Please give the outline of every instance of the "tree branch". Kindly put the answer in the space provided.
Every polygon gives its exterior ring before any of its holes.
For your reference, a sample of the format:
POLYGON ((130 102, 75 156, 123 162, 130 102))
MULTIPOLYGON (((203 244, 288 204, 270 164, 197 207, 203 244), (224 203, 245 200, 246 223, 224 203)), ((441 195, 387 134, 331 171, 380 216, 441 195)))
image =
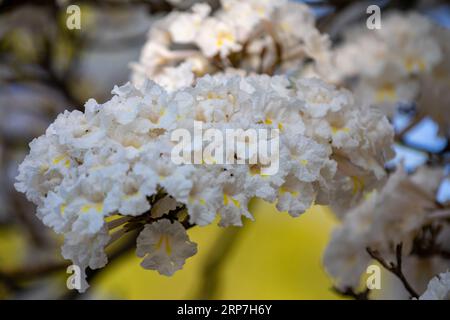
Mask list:
MULTIPOLYGON (((90 5, 103 6, 120 7, 124 7, 132 5, 143 5, 147 6, 149 12, 155 13, 158 12, 168 12, 172 10, 173 6, 166 1, 162 0, 133 0, 125 1, 103 0, 77 0, 75 4, 85 3, 90 5)), ((57 0, 3 0, 0 4, 0 14, 9 12, 18 9, 18 8, 26 5, 30 5, 42 7, 56 6, 59 7, 61 6, 57 0)), ((68 5, 73 4, 69 1, 68 5)))
POLYGON ((368 247, 366 250, 371 257, 377 261, 387 270, 397 276, 402 283, 405 288, 412 297, 417 298, 420 296, 412 287, 407 280, 402 270, 402 242, 396 246, 396 263, 390 262, 391 263, 386 262, 379 252, 368 247))
POLYGON ((369 295, 371 291, 371 290, 367 288, 367 289, 361 292, 355 292, 353 288, 349 287, 348 287, 344 289, 338 289, 340 288, 334 286, 332 289, 336 293, 345 297, 350 297, 355 299, 356 300, 369 300, 369 295))
MULTIPOLYGON (((236 243, 243 232, 243 227, 233 227, 223 230, 222 232, 217 238, 211 249, 205 262, 202 268, 202 274, 201 283, 195 297, 201 300, 217 298, 218 291, 220 287, 220 274, 225 261, 228 259, 233 250, 236 246, 236 243)), ((249 211, 255 215, 257 201, 251 200, 249 204, 249 211)))
POLYGON ((217 298, 218 291, 220 287, 220 276, 224 262, 230 255, 239 237, 242 233, 242 227, 231 227, 223 230, 213 245, 204 265, 201 272, 202 276, 200 285, 195 299, 206 300, 217 298))

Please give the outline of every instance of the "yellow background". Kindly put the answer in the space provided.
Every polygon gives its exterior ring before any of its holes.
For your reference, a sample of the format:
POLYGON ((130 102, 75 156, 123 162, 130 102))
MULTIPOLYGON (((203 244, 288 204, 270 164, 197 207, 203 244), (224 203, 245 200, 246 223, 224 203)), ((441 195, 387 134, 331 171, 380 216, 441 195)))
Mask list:
MULTIPOLYGON (((323 269, 321 262, 323 251, 329 239, 330 233, 336 222, 327 208, 315 206, 299 218, 292 218, 286 213, 280 213, 270 204, 259 202, 254 207, 256 221, 246 223, 245 227, 240 229, 237 240, 228 256, 220 262, 218 293, 212 298, 227 299, 333 299, 340 298, 331 289, 332 284, 323 269)), ((111 267, 92 285, 98 297, 109 298, 144 299, 190 299, 201 298, 200 288, 204 277, 204 267, 215 248, 216 240, 226 237, 225 233, 234 231, 211 225, 210 226, 193 228, 189 232, 191 240, 198 243, 198 254, 187 260, 183 270, 179 271, 172 277, 162 276, 155 272, 142 269, 139 264, 140 259, 131 255, 111 267)))
MULTIPOLYGON (((191 240, 198 244, 198 254, 187 260, 185 266, 172 277, 161 276, 155 271, 145 270, 140 267, 140 259, 131 252, 126 256, 108 266, 90 284, 89 297, 104 299, 193 299, 206 298, 229 299, 334 299, 343 298, 331 291, 332 283, 322 267, 322 256, 332 230, 337 223, 328 208, 315 206, 298 218, 292 218, 286 213, 280 213, 271 205, 257 200, 251 207, 256 221, 246 221, 244 228, 220 228, 215 224, 204 227, 196 227, 188 231, 191 240), (212 260, 215 255, 221 257, 218 267, 209 268, 216 276, 217 290, 202 289, 206 278, 205 268, 212 260), (233 235, 237 235, 236 239, 227 255, 223 256, 219 247, 229 239, 233 239, 233 235)), ((24 265, 25 239, 26 235, 23 230, 1 230, 0 263, 3 268, 12 268, 19 265, 24 265)), ((60 273, 60 277, 53 278, 52 285, 64 294, 66 280, 69 275, 60 273)))

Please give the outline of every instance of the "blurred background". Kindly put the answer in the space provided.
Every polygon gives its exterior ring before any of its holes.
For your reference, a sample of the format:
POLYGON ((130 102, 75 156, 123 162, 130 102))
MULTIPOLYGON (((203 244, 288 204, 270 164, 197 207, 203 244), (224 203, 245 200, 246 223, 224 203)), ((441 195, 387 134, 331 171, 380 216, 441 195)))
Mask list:
MULTIPOLYGON (((332 290, 332 283, 321 266, 322 254, 337 221, 327 207, 314 207, 298 219, 280 213, 271 205, 256 201, 251 205, 257 223, 249 223, 243 228, 222 229, 214 225, 189 230, 191 239, 199 245, 198 255, 188 260, 183 270, 169 278, 141 268, 132 246, 125 243, 119 244, 110 263, 103 269, 90 275, 91 289, 84 295, 65 289, 68 262, 63 260, 59 252, 61 240, 35 217, 35 207, 13 188, 18 165, 28 152, 28 143, 34 138, 41 135, 58 114, 65 110, 83 109, 84 102, 90 97, 102 102, 109 100, 113 85, 128 82, 130 71, 129 62, 137 61, 151 24, 159 17, 174 9, 185 10, 195 1, 138 0, 134 1, 109 0, 73 1, 41 0, 0 0, 0 299, 68 299, 91 298, 136 299, 333 299, 343 298, 332 290), (82 14, 82 30, 70 30, 66 27, 67 7, 71 4, 79 4, 82 14)), ((358 21, 365 23, 365 9, 344 19, 340 14, 361 1, 306 1, 313 5, 321 31, 330 33, 334 39, 339 39, 339 29, 342 24, 358 21)), ((449 7, 441 1, 370 1, 386 7, 407 10, 412 7, 430 16, 443 25, 449 25, 449 7)), ((417 141, 433 141, 442 146, 433 123, 425 122, 408 138, 417 141)), ((411 168, 425 160, 421 155, 398 149, 399 155, 395 161, 403 157, 411 168)), ((217 1, 209 1, 214 6, 217 1)))

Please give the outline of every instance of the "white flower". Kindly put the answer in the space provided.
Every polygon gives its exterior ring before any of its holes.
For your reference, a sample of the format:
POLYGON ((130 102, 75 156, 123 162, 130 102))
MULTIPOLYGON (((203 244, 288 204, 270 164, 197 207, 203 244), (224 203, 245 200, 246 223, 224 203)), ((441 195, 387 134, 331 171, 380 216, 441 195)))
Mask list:
POLYGON ((55 187, 61 183, 63 177, 71 174, 71 159, 66 155, 64 150, 58 146, 56 137, 39 137, 30 143, 31 154, 20 166, 19 171, 18 181, 15 185, 18 191, 26 193, 28 199, 36 203, 40 203, 42 196, 49 192, 55 187))
POLYGON ((447 271, 438 275, 432 279, 430 281, 425 292, 419 297, 419 300, 450 300, 450 272, 447 271))
POLYGON ((181 269, 187 259, 197 253, 197 245, 190 241, 183 226, 178 221, 172 222, 166 219, 163 219, 147 225, 137 238, 137 250, 136 252, 139 257, 144 258, 141 264, 143 268, 148 269, 156 270, 161 274, 168 276, 173 275, 175 271, 181 269))
POLYGON ((66 235, 64 244, 62 248, 62 254, 64 258, 72 260, 73 264, 79 267, 83 273, 81 279, 82 285, 79 291, 83 292, 87 289, 88 285, 85 279, 85 270, 88 266, 91 269, 98 269, 104 267, 107 263, 108 259, 104 250, 110 241, 110 237, 106 229, 102 228, 100 232, 90 236, 81 236, 76 232, 71 232, 66 235))
POLYGON ((279 8, 279 10, 276 13, 276 26, 282 30, 279 31, 281 36, 291 35, 299 39, 304 39, 307 34, 315 30, 315 20, 308 7, 308 6, 302 3, 289 2, 279 8), (302 26, 301 28, 297 27, 300 25, 302 26))
MULTIPOLYGON (((274 10, 287 4, 289 2, 286 0, 248 0, 247 2, 250 4, 255 11, 260 17, 265 18, 270 17, 274 10)), ((241 2, 238 0, 225 1, 223 0, 222 1, 225 7, 225 3, 235 2, 236 3, 241 2)))
POLYGON ((340 230, 333 232, 332 237, 326 249, 323 260, 323 263, 328 273, 336 282, 337 288, 344 289, 347 287, 356 288, 359 286, 361 276, 366 269, 371 259, 369 255, 367 254, 362 234, 358 233, 358 228, 353 232, 347 232, 340 230))
POLYGON ((159 72, 158 70, 161 65, 165 64, 173 59, 173 55, 169 49, 163 44, 153 41, 148 41, 144 46, 141 52, 141 59, 140 63, 135 63, 131 64, 131 67, 134 72, 132 74, 132 81, 135 85, 140 86, 144 83, 147 78, 153 77, 159 72))
POLYGON ((166 68, 156 76, 152 79, 157 83, 171 91, 178 88, 182 88, 190 86, 194 81, 195 77, 194 70, 192 63, 188 60, 175 67, 168 67, 166 68))
MULTIPOLYGON (((320 192, 319 203, 324 204, 333 203, 342 209, 350 208, 351 203, 359 200, 365 191, 372 190, 385 175, 384 164, 387 160, 392 158, 394 154, 390 143, 393 139, 393 132, 390 124, 380 111, 374 108, 370 108, 356 104, 350 92, 345 90, 337 90, 334 86, 325 84, 318 79, 301 79, 296 82, 297 92, 297 97, 304 101, 304 109, 306 129, 307 134, 322 142, 328 141, 333 149, 333 158, 337 163, 338 172, 333 182, 321 180, 321 184, 328 184, 330 188, 323 188, 320 192), (330 183, 338 183, 332 187, 330 183)), ((327 170, 334 171, 332 164, 327 170)))
POLYGON ((396 110, 391 106, 399 104, 407 104, 417 99, 420 88, 420 84, 418 80, 414 78, 411 79, 397 78, 393 75, 386 74, 382 77, 374 79, 369 79, 356 84, 354 88, 355 98, 357 102, 363 104, 370 100, 373 103, 382 110, 382 112, 391 118, 394 116, 396 110))
POLYGON ((291 176, 292 177, 287 177, 286 182, 281 186, 279 190, 278 201, 276 206, 279 211, 287 211, 291 216, 296 217, 305 212, 309 208, 310 208, 315 198, 315 191, 312 185, 301 181, 291 176))
POLYGON ((306 102, 304 106, 308 115, 314 118, 318 118, 326 116, 328 113, 340 111, 345 105, 351 104, 351 96, 349 92, 344 92, 336 90, 334 86, 327 84, 320 80, 312 78, 313 79, 301 79, 296 82, 297 92, 298 97, 306 102))
POLYGON ((261 15, 255 9, 250 2, 246 1, 226 0, 222 0, 223 12, 221 12, 220 17, 223 20, 229 21, 233 26, 236 31, 236 37, 240 42, 244 42, 250 37, 251 33, 255 31, 254 28, 260 23, 261 15))
POLYGON ((448 74, 445 57, 448 52, 448 45, 449 31, 437 27, 427 18, 416 13, 403 14, 398 12, 388 13, 383 20, 383 27, 375 32, 359 27, 351 28, 345 35, 345 42, 335 50, 335 65, 334 72, 335 80, 352 88, 359 103, 378 106, 389 116, 394 115, 397 104, 412 103, 420 99, 418 107, 423 114, 430 113, 437 121, 441 121, 445 103, 445 90, 440 89, 447 82, 439 75, 448 74), (437 102, 437 94, 441 100, 437 102))
POLYGON ((173 20, 173 21, 169 27, 169 31, 173 40, 179 43, 188 43, 194 41, 202 25, 203 20, 208 16, 211 10, 210 5, 202 3, 200 4, 196 4, 191 8, 192 12, 186 13, 180 13, 177 18, 173 20))
POLYGON ((233 27, 225 22, 212 18, 206 18, 195 41, 206 57, 212 57, 219 53, 221 57, 226 57, 231 53, 241 49, 241 45, 237 41, 237 36, 233 27))
POLYGON ((397 13, 391 13, 384 19, 382 28, 376 32, 371 32, 365 28, 351 29, 348 33, 348 48, 346 43, 341 50, 351 50, 350 48, 354 48, 352 55, 347 56, 348 60, 346 62, 347 66, 353 65, 353 69, 359 72, 369 73, 370 77, 378 76, 392 68, 397 72, 405 75, 413 73, 425 72, 430 70, 441 60, 442 56, 441 50, 433 34, 433 25, 428 19, 416 13, 409 13, 404 15, 397 13), (364 45, 368 45, 376 50, 363 50, 367 53, 363 55, 356 55, 357 49, 364 45), (372 66, 372 63, 377 63, 379 67, 372 68, 368 67, 367 62, 372 66), (349 60, 354 57, 353 61, 349 60))
POLYGON ((159 218, 173 210, 177 209, 176 208, 181 206, 181 203, 177 202, 172 196, 165 196, 164 198, 160 200, 153 206, 151 210, 151 214, 152 218, 159 218))
POLYGON ((306 182, 317 181, 320 175, 320 172, 324 166, 329 164, 328 158, 332 151, 332 150, 329 146, 317 143, 315 140, 300 135, 296 136, 288 137, 287 144, 289 149, 292 168, 297 179, 306 182))
POLYGON ((209 224, 214 220, 218 209, 220 206, 223 198, 221 192, 221 184, 216 180, 221 170, 220 168, 211 167, 211 169, 198 172, 191 177, 192 181, 192 187, 190 190, 186 204, 187 206, 190 218, 190 222, 201 226, 209 224))
POLYGON ((327 271, 335 278, 342 287, 350 286, 355 287, 359 282, 360 275, 370 260, 370 258, 366 252, 366 247, 384 254, 392 254, 392 248, 399 244, 403 245, 404 252, 410 252, 414 239, 419 233, 422 227, 428 222, 427 217, 436 209, 435 194, 443 176, 443 171, 439 169, 430 169, 423 167, 411 176, 407 175, 401 167, 393 174, 380 192, 375 191, 367 195, 364 201, 346 214, 341 225, 334 233, 325 253, 324 262, 327 271))
POLYGON ((248 210, 248 203, 251 197, 245 190, 245 176, 233 171, 225 170, 218 178, 219 181, 223 181, 222 188, 222 202, 217 211, 221 218, 219 225, 224 227, 231 226, 242 226, 242 215, 252 220, 253 218, 248 210))

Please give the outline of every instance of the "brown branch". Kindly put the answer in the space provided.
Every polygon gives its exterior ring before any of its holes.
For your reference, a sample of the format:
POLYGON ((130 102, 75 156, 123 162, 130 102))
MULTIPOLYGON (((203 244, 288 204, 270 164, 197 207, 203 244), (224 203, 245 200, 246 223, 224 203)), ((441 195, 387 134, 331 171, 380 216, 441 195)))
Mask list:
MULTIPOLYGON (((174 8, 171 4, 166 1, 162 0, 133 0, 125 1, 103 0, 77 0, 75 4, 85 3, 90 5, 116 7, 120 8, 129 6, 134 5, 139 5, 146 6, 148 11, 152 13, 156 13, 159 12, 164 13, 169 12, 174 8)), ((0 2, 0 14, 7 13, 14 10, 27 5, 31 5, 41 7, 61 7, 57 0, 4 0, 0 2)), ((66 5, 73 4, 74 1, 71 1, 66 5)))
POLYGON ((369 295, 371 291, 371 290, 367 288, 367 289, 361 292, 355 292, 353 288, 349 287, 348 287, 344 289, 338 289, 340 288, 334 286, 333 288, 332 286, 332 290, 338 294, 343 296, 352 298, 356 300, 369 300, 369 295))
POLYGON ((402 283, 405 288, 412 297, 417 298, 419 297, 418 293, 412 287, 407 280, 402 270, 402 242, 396 246, 396 263, 390 262, 391 263, 386 262, 379 252, 368 247, 366 250, 371 257, 377 261, 387 270, 397 276, 402 283))
POLYGON ((46 36, 44 39, 44 53, 39 65, 46 72, 46 76, 43 80, 44 83, 52 87, 61 93, 66 99, 72 108, 81 110, 84 103, 77 98, 73 93, 71 88, 70 81, 73 77, 74 73, 78 66, 81 53, 82 52, 85 40, 80 34, 71 32, 60 25, 58 6, 53 6, 51 11, 53 20, 57 31, 61 37, 66 38, 68 43, 74 48, 69 58, 69 62, 65 70, 61 73, 55 72, 54 64, 55 40, 46 36))
MULTIPOLYGON (((244 227, 234 227, 223 230, 222 232, 215 241, 202 268, 202 276, 200 285, 195 297, 202 300, 209 299, 215 299, 220 288, 220 276, 224 263, 236 247, 236 243, 239 239, 243 232, 244 227)), ((257 210, 257 206, 258 202, 253 199, 249 203, 249 211, 254 215, 257 210)))
POLYGON ((6 274, 0 272, 0 283, 3 284, 6 289, 13 292, 17 292, 22 290, 23 288, 20 286, 6 274))
POLYGON ((212 247, 202 271, 202 280, 200 286, 196 295, 196 299, 205 300, 217 298, 217 294, 220 287, 220 276, 224 262, 229 256, 235 246, 235 244, 242 232, 243 227, 234 227, 223 230, 222 232, 218 237, 212 247))
POLYGON ((53 261, 43 264, 29 268, 23 268, 14 270, 6 271, 0 271, 0 277, 7 278, 15 283, 31 280, 39 277, 46 276, 56 272, 59 272, 67 268, 71 263, 64 261, 63 262, 59 261, 53 261))
POLYGON ((417 113, 409 124, 399 132, 395 134, 395 139, 399 141, 403 141, 404 140, 404 136, 413 128, 418 124, 425 118, 425 114, 421 113, 417 113))
POLYGON ((423 227, 421 231, 418 236, 414 238, 411 254, 419 257, 420 258, 428 258, 434 256, 438 256, 444 259, 450 259, 450 251, 443 248, 437 241, 441 231, 443 230, 441 225, 428 225, 423 227))
POLYGON ((407 148, 413 150, 420 152, 426 153, 428 156, 430 164, 434 163, 439 165, 446 163, 445 155, 450 152, 450 146, 449 139, 447 136, 446 139, 447 139, 446 144, 442 150, 438 151, 432 151, 420 145, 415 144, 410 142, 407 142, 405 138, 406 134, 424 119, 425 115, 422 113, 418 113, 410 123, 404 128, 399 132, 395 134, 394 139, 395 143, 407 148))

